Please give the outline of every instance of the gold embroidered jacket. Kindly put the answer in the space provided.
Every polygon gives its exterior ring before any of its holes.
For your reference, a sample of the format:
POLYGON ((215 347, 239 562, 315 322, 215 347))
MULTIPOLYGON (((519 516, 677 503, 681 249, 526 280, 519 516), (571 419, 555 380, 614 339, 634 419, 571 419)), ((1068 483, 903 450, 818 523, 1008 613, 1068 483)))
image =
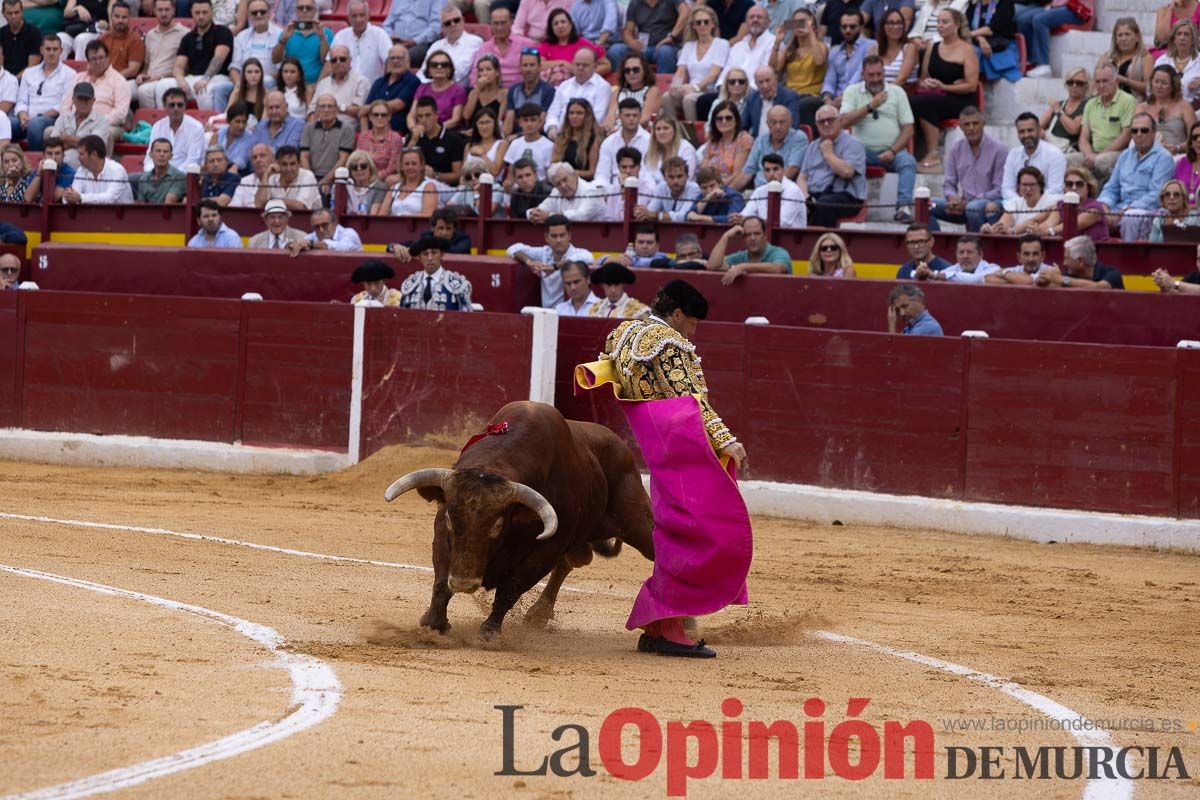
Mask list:
POLYGON ((708 399, 708 390, 694 345, 683 336, 657 317, 644 320, 630 320, 619 325, 607 338, 604 353, 599 357, 614 361, 621 386, 621 397, 631 400, 649 400, 694 395, 699 399, 705 428, 712 445, 717 452, 737 440, 712 407, 708 399))

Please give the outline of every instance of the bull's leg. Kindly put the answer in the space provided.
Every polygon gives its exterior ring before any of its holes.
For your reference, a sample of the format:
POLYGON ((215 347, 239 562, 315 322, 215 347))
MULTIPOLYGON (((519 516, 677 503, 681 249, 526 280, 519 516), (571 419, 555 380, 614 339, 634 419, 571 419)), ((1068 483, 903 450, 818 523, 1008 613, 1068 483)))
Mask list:
POLYGON ((491 613, 480 626, 479 633, 484 639, 490 639, 500 633, 504 618, 516 603, 520 596, 532 586, 532 582, 522 588, 518 588, 514 581, 511 579, 497 587, 494 598, 491 613))
MULTIPOLYGON (((544 627, 554 617, 554 610, 559 590, 562 584, 574 566, 583 566, 579 564, 574 564, 565 556, 556 566, 548 578, 545 586, 538 599, 526 613, 524 618, 526 623, 540 628, 544 627)), ((588 555, 590 561, 590 549, 588 555)))
POLYGON ((609 532, 634 548, 650 561, 654 561, 654 545, 652 535, 654 524, 649 498, 636 472, 630 472, 620 481, 611 494, 605 527, 609 532))
POLYGON ((447 633, 451 627, 447 616, 447 609, 452 593, 448 585, 449 563, 449 538, 441 524, 443 520, 444 510, 440 508, 435 523, 435 532, 432 557, 434 569, 434 578, 432 595, 429 607, 420 619, 420 625, 437 631, 443 634, 447 633))

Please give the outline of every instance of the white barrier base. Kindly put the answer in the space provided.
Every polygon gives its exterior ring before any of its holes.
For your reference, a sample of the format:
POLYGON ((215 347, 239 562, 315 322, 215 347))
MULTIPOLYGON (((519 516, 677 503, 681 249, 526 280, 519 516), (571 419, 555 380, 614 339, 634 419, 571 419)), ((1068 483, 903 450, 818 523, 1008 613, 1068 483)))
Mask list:
POLYGON ((758 481, 744 481, 739 485, 751 513, 824 523, 839 521, 848 524, 875 525, 1011 537, 1043 542, 1082 543, 1175 549, 1200 553, 1200 520, 1180 520, 1169 518, 1007 505, 905 496, 758 481))
POLYGON ((259 447, 192 440, 179 440, 134 436, 47 432, 18 429, 0 429, 0 459, 69 465, 137 467, 150 468, 183 468, 242 473, 316 474, 340 470, 350 465, 347 454, 313 449, 259 447))

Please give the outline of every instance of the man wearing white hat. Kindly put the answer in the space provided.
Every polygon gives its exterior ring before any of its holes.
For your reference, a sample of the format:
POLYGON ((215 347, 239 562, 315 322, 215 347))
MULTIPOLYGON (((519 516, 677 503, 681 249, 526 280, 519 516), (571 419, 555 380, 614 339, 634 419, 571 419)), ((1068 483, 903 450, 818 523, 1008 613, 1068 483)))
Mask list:
POLYGON ((272 249, 287 250, 290 243, 302 241, 305 237, 303 232, 290 226, 291 213, 284 202, 276 199, 268 201, 261 215, 266 225, 266 230, 249 238, 248 249, 272 249))

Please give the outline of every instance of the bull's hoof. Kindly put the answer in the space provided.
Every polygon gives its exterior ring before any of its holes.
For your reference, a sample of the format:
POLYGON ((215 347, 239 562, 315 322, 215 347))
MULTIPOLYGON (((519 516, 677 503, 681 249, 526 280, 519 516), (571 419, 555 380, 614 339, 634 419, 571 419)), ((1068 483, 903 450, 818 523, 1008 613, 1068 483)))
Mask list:
POLYGON ((432 630, 444 635, 448 633, 452 626, 445 617, 438 618, 426 613, 420 620, 419 625, 423 628, 432 630))
POLYGON ((530 626, 540 628, 545 628, 554 617, 554 610, 552 606, 544 605, 539 602, 530 607, 524 617, 524 622, 530 626))
POLYGON ((501 633, 501 625, 497 623, 485 620, 481 625, 479 629, 479 633, 480 637, 486 640, 492 640, 501 633))

